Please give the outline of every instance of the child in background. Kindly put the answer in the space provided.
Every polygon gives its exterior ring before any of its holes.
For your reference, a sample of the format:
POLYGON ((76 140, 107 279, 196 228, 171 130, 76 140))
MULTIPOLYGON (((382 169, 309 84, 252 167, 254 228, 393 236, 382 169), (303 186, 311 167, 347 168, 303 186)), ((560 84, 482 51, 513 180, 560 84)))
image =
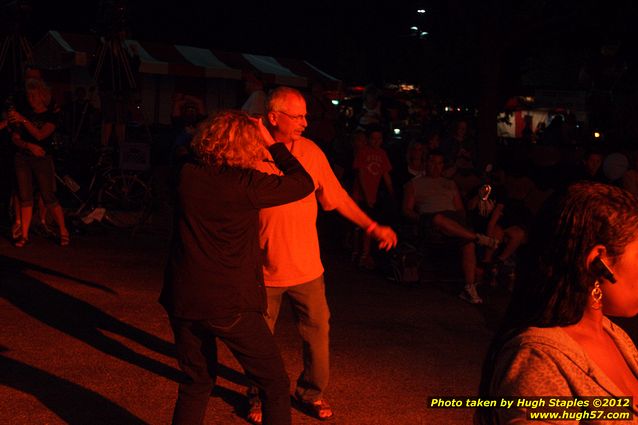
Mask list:
MULTIPOLYGON (((381 147, 383 140, 383 130, 381 126, 371 125, 366 129, 367 143, 356 152, 353 165, 356 176, 353 187, 352 196, 366 214, 376 220, 378 216, 377 196, 382 178, 389 194, 393 197, 394 193, 392 182, 389 173, 392 167, 387 154, 381 147)), ((358 261, 360 266, 369 270, 374 269, 375 265, 370 255, 370 236, 356 231, 354 241, 353 259, 358 261)))

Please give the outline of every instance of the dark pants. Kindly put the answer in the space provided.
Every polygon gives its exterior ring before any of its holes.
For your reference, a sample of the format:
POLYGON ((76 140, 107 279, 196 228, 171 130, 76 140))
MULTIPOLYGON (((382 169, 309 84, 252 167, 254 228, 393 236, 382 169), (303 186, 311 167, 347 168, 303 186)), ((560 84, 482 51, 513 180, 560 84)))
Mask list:
POLYGON ((15 170, 19 196, 22 207, 28 207, 33 205, 33 175, 37 181, 39 190, 46 206, 51 206, 57 204, 57 199, 54 193, 55 183, 54 164, 51 156, 37 157, 28 155, 18 152, 15 156, 15 170))
POLYGON ((216 337, 226 344, 243 368, 248 378, 258 386, 263 410, 263 424, 268 425, 291 424, 289 382, 278 347, 262 315, 258 312, 248 312, 237 316, 223 319, 191 321, 170 317, 171 325, 174 333, 178 360, 181 369, 188 377, 187 381, 179 385, 179 390, 172 424, 202 425, 209 396, 216 378, 217 360, 216 337))

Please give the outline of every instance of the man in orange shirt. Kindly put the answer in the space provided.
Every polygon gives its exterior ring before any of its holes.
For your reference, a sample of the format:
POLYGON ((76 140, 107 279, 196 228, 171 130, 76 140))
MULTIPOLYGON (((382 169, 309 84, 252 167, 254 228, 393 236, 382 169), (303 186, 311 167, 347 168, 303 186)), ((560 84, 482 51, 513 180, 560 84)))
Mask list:
MULTIPOLYGON (((304 411, 317 418, 323 420, 331 418, 334 414, 323 396, 329 377, 329 320, 330 314, 325 295, 325 289, 316 224, 318 200, 324 210, 336 210, 379 242, 379 247, 388 250, 396 246, 397 236, 390 227, 379 225, 362 211, 341 186, 333 172, 325 155, 316 144, 301 136, 307 126, 306 113, 306 102, 299 91, 286 87, 279 87, 271 92, 267 100, 267 126, 276 141, 284 143, 312 177, 315 187, 315 192, 298 201, 276 207, 261 209, 260 214, 260 245, 264 254, 264 277, 268 300, 267 322, 273 332, 284 293, 290 297, 300 334, 303 340, 303 357, 304 369, 297 380, 294 399, 304 411)), ((261 423, 261 412, 257 397, 251 397, 251 408, 248 419, 254 423, 261 423)), ((265 162, 258 168, 264 172, 281 174, 272 162, 265 162)))

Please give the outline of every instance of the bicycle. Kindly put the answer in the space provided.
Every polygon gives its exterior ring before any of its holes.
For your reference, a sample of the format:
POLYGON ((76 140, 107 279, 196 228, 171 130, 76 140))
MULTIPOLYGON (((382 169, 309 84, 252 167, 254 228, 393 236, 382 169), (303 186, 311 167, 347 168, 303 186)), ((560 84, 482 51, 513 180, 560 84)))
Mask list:
POLYGON ((106 156, 102 155, 95 165, 91 168, 92 174, 86 190, 82 191, 82 186, 72 177, 68 174, 60 175, 56 172, 55 178, 79 204, 68 216, 73 223, 79 220, 86 225, 95 221, 100 222, 106 222, 118 228, 135 230, 145 223, 150 216, 152 204, 152 194, 150 185, 144 180, 139 172, 133 171, 127 171, 113 166, 111 161, 105 161, 106 156))

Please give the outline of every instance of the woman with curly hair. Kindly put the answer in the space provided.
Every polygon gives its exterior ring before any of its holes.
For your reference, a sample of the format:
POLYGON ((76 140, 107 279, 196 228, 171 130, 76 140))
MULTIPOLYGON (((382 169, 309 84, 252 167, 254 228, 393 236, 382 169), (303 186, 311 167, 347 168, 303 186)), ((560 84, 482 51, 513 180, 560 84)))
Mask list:
MULTIPOLYGON (((630 397, 638 401, 638 351, 629 336, 606 316, 631 317, 638 313, 638 202, 634 196, 619 188, 598 183, 580 182, 553 196, 543 207, 532 231, 512 300, 502 327, 495 337, 484 363, 480 389, 480 397, 558 397, 582 398, 587 396, 630 397)), ((509 409, 500 408, 478 409, 476 417, 479 424, 520 424, 529 421, 528 408, 515 406, 509 409)), ((638 413, 635 403, 623 407, 627 413, 638 413)), ((634 423, 602 420, 595 423, 634 423)))
POLYGON ((167 311, 174 334, 179 365, 188 378, 180 384, 172 424, 202 424, 209 396, 214 384, 217 364, 216 339, 223 341, 233 353, 250 379, 257 383, 264 410, 264 424, 290 424, 289 381, 277 346, 263 316, 266 310, 266 300, 258 238, 258 214, 260 209, 287 203, 306 197, 314 188, 312 179, 282 143, 275 143, 261 121, 242 112, 224 111, 202 124, 191 145, 196 159, 183 165, 178 174, 174 233, 160 301, 167 311), (283 176, 265 174, 253 169, 257 162, 266 159, 266 148, 283 176))

